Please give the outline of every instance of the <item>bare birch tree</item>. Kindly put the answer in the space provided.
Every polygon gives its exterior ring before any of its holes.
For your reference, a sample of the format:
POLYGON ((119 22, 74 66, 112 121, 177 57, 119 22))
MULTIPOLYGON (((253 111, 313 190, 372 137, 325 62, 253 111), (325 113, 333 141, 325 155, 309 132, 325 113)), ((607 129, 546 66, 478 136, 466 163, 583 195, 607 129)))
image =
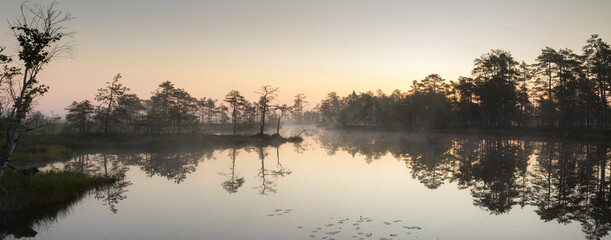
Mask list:
MULTIPOLYGON (((72 18, 70 14, 56 9, 56 2, 46 5, 30 5, 26 3, 21 5, 19 17, 9 22, 12 32, 19 44, 17 49, 20 62, 20 67, 13 67, 13 73, 18 70, 23 79, 17 80, 13 77, 2 79, 7 89, 11 104, 4 113, 3 133, 4 137, 2 144, 0 156, 0 179, 4 173, 10 161, 20 135, 24 131, 23 122, 31 108, 31 104, 35 98, 42 95, 48 91, 48 87, 38 81, 37 77, 39 72, 53 59, 70 54, 72 49, 72 42, 64 40, 71 35, 63 25, 72 18)), ((4 65, 4 69, 8 68, 4 65)))

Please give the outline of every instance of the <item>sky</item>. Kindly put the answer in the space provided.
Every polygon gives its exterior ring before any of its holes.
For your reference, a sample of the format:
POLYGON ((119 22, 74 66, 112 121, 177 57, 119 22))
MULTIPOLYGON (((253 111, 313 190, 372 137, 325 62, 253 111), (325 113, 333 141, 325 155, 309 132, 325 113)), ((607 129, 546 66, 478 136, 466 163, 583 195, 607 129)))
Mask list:
MULTIPOLYGON (((494 49, 509 50, 517 60, 532 63, 544 47, 572 49, 578 53, 591 34, 597 34, 607 42, 611 42, 611 0, 494 1, 483 0, 411 1, 312 0, 298 1, 177 0, 173 1, 85 0, 59 0, 57 8, 68 12, 75 18, 65 25, 74 33, 75 52, 72 57, 53 60, 39 75, 39 80, 50 87, 50 91, 37 101, 36 110, 63 115, 72 101, 93 100, 98 88, 102 87, 118 73, 122 74, 122 82, 141 98, 149 98, 161 82, 169 80, 198 98, 204 97, 222 100, 230 90, 238 90, 250 101, 257 99, 257 91, 263 84, 280 88, 277 103, 291 103, 295 95, 304 92, 312 108, 332 90, 343 96, 352 92, 408 90, 412 80, 419 80, 435 72, 447 80, 455 80, 460 76, 470 76, 474 59, 494 49)), ((0 0, 0 46, 6 46, 14 56, 17 45, 6 21, 18 16, 21 1, 0 0)), ((51 3, 39 0, 30 3, 51 3)))

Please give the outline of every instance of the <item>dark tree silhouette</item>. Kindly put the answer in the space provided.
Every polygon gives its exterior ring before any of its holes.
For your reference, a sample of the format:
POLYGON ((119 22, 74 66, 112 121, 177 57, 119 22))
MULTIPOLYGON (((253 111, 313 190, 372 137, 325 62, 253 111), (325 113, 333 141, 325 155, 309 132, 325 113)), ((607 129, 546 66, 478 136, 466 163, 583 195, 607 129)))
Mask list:
POLYGON ((231 105, 232 111, 232 119, 233 131, 233 135, 236 135, 236 128, 238 121, 238 116, 240 111, 245 105, 246 101, 244 97, 236 90, 231 90, 226 96, 224 100, 226 102, 231 105))
POLYGON ((69 106, 65 109, 69 111, 66 117, 67 125, 76 127, 77 131, 82 134, 89 132, 91 121, 91 114, 93 114, 95 108, 88 99, 83 101, 78 103, 75 101, 69 106))
POLYGON ((107 85, 103 88, 98 89, 98 93, 95 99, 105 105, 105 111, 104 109, 105 114, 104 121, 104 134, 108 134, 108 129, 110 118, 110 114, 113 109, 117 107, 118 103, 118 99, 122 97, 129 91, 129 88, 125 87, 120 83, 119 84, 119 79, 122 77, 120 73, 114 77, 112 82, 107 82, 107 85))
POLYGON ((270 85, 265 85, 260 88, 260 90, 256 92, 261 95, 258 103, 259 105, 259 110, 261 114, 261 125, 259 134, 263 135, 265 126, 266 115, 270 109, 270 104, 275 98, 277 96, 278 88, 271 87, 270 85))
POLYGON ((6 111, 3 122, 3 130, 4 138, 0 155, 0 178, 2 177, 12 156, 20 135, 24 130, 22 124, 27 114, 31 109, 31 104, 35 98, 42 95, 48 91, 48 87, 39 83, 38 74, 47 64, 57 57, 70 52, 72 46, 70 42, 63 41, 70 33, 66 31, 64 24, 72 18, 69 14, 55 8, 55 3, 46 6, 42 5, 29 6, 27 2, 21 5, 21 15, 13 21, 9 22, 14 35, 18 42, 18 56, 24 65, 20 67, 7 67, 6 64, 10 63, 11 59, 0 53, 0 63, 5 74, 8 68, 8 75, 2 74, 4 83, 8 84, 10 96, 13 101, 6 111), (17 73, 23 76, 21 81, 14 82, 17 73))

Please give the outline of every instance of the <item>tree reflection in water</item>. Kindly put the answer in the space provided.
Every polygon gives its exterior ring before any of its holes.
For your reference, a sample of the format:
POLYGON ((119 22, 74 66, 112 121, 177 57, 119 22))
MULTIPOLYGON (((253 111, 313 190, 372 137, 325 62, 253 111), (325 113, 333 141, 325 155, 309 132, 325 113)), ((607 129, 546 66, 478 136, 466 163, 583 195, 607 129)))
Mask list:
MULTIPOLYGON (((63 164, 64 168, 77 170, 88 174, 119 175, 125 175, 131 166, 139 167, 149 177, 160 176, 179 184, 185 180, 187 176, 195 171, 199 163, 214 156, 215 149, 209 148, 183 150, 169 149, 154 152, 136 153, 77 153, 73 159, 63 164)), ((0 239, 11 237, 17 238, 26 237, 33 237, 37 235, 36 229, 50 225, 69 214, 71 206, 80 200, 82 196, 68 201, 47 206, 42 209, 33 209, 12 213, 0 215, 0 239)), ((261 167, 257 176, 261 181, 261 185, 256 188, 260 194, 265 195, 276 192, 276 178, 289 176, 292 172, 282 165, 279 152, 279 146, 275 146, 276 150, 276 168, 268 169, 265 164, 265 158, 268 154, 265 146, 260 146, 255 148, 261 161, 261 167)), ((99 187, 91 192, 97 200, 101 201, 103 205, 108 207, 113 214, 118 212, 118 203, 127 198, 128 188, 132 183, 124 179, 112 184, 99 187)), ((237 157, 239 153, 236 148, 232 148, 230 154, 232 163, 230 174, 222 173, 230 179, 221 184, 228 193, 236 193, 245 182, 244 178, 237 175, 235 170, 237 157)), ((294 145, 295 149, 306 149, 299 145, 294 145)), ((244 150, 250 151, 249 147, 244 150)))
POLYGON ((572 142, 532 140, 498 137, 455 136, 430 134, 398 134, 386 132, 378 134, 351 132, 322 132, 317 139, 330 156, 339 151, 345 151, 353 156, 357 154, 362 155, 368 164, 390 153, 396 158, 405 162, 413 177, 430 189, 436 189, 445 183, 455 182, 460 189, 469 189, 475 205, 495 215, 508 213, 515 205, 536 207, 535 212, 545 221, 555 221, 566 224, 575 221, 580 222, 587 239, 598 239, 608 235, 611 225, 611 194, 609 154, 609 145, 590 145, 572 142))
MULTIPOLYGON (((101 174, 107 176, 114 175, 124 176, 129 169, 125 163, 126 155, 119 155, 104 153, 98 154, 78 154, 73 161, 67 163, 65 167, 68 168, 84 172, 88 174, 101 174)), ((120 201, 126 199, 128 190, 126 188, 132 184, 131 182, 122 179, 114 183, 98 187, 93 192, 95 196, 95 199, 100 200, 104 206, 108 206, 110 211, 116 214, 118 210, 116 206, 120 201)))
POLYGON ((259 158, 261 162, 261 167, 258 172, 257 176, 261 182, 261 184, 253 188, 258 190, 259 194, 263 195, 267 195, 271 193, 276 193, 277 191, 275 187, 276 187, 276 185, 272 178, 273 178, 273 174, 271 177, 270 174, 270 170, 265 168, 265 158, 268 154, 265 150, 263 146, 258 146, 257 151, 259 158))
POLYGON ((221 185, 228 193, 237 193, 238 189, 245 183, 245 181, 243 177, 237 177, 235 172, 236 162, 236 157, 238 153, 236 149, 237 148, 232 148, 230 156, 232 160, 231 172, 230 174, 224 173, 219 173, 224 176, 228 177, 228 180, 223 182, 221 185))
MULTIPOLYGON (((598 239, 608 235, 611 225, 611 167, 609 163, 609 145, 591 145, 572 142, 498 137, 489 137, 385 133, 378 135, 372 134, 321 132, 317 139, 328 154, 332 155, 339 151, 345 151, 353 156, 362 155, 368 164, 389 154, 404 163, 412 177, 430 189, 438 189, 444 184, 454 183, 460 189, 468 189, 476 206, 494 215, 509 213, 514 206, 533 207, 543 221, 554 221, 565 224, 578 221, 587 239, 598 239)), ((179 184, 195 171, 199 163, 214 157, 215 149, 191 149, 140 153, 100 154, 80 154, 64 166, 93 174, 124 174, 131 166, 140 168, 149 176, 162 176, 179 184)), ((0 216, 0 238, 8 236, 36 236, 33 225, 51 224, 68 211, 76 199, 46 210, 20 214, 0 216)), ((268 195, 278 191, 276 181, 293 173, 281 163, 279 146, 243 148, 243 151, 255 150, 261 165, 257 170, 255 189, 260 195, 268 195), (275 164, 266 163, 269 153, 274 147, 276 154, 275 164)), ((130 182, 120 182, 95 190, 95 196, 114 213, 118 211, 117 204, 126 198, 130 182)), ((222 174, 228 178, 220 185, 229 193, 235 193, 246 183, 235 169, 239 150, 230 148, 231 167, 229 172, 222 174)), ((294 145, 297 152, 303 152, 303 146, 294 145)))
POLYGON ((67 200, 68 201, 47 205, 40 208, 27 209, 15 212, 5 213, 0 214, 0 239, 10 239, 11 235, 13 238, 34 237, 39 233, 35 229, 48 226, 54 224, 58 220, 70 214, 72 206, 82 198, 82 196, 76 198, 67 200))
POLYGON ((270 169, 266 168, 265 163, 265 159, 268 154, 266 150, 263 146, 256 147, 259 158, 261 161, 261 167, 258 172, 257 177, 261 182, 261 184, 253 188, 258 190, 259 194, 264 195, 268 195, 271 193, 277 193, 277 184, 274 182, 280 177, 284 177, 290 175, 293 171, 284 168, 280 161, 279 146, 275 146, 276 150, 276 157, 277 161, 275 169, 270 169))

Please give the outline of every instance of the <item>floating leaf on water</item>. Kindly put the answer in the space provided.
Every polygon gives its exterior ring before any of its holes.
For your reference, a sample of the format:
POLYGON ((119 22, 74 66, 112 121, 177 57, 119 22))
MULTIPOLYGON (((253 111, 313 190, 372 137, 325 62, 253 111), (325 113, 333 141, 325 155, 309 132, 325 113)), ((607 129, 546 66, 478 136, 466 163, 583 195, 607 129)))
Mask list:
POLYGON ((283 210, 281 209, 275 209, 276 212, 281 211, 283 210))
POLYGON ((356 227, 355 230, 360 230, 360 227, 356 227))
POLYGON ((309 235, 310 238, 314 238, 317 237, 313 234, 309 235))
POLYGON ((421 228, 422 227, 414 226, 403 226, 403 228, 412 229, 416 229, 420 230, 421 228))
POLYGON ((385 225, 391 225, 391 223, 389 222, 384 222, 385 225))
POLYGON ((392 222, 399 223, 397 222, 402 222, 402 220, 395 220, 392 222))
POLYGON ((396 234, 390 234, 391 237, 395 237, 399 235, 396 234))
POLYGON ((333 232, 328 232, 324 234, 331 235, 335 235, 341 232, 342 231, 331 231, 333 232))
POLYGON ((266 216, 274 216, 274 214, 269 214, 266 216))
POLYGON ((358 226, 360 224, 358 223, 354 223, 353 226, 358 226))
POLYGON ((302 229, 304 227, 302 226, 297 226, 298 229, 302 229))
POLYGON ((334 225, 335 224, 327 224, 324 226, 330 227, 334 225))

